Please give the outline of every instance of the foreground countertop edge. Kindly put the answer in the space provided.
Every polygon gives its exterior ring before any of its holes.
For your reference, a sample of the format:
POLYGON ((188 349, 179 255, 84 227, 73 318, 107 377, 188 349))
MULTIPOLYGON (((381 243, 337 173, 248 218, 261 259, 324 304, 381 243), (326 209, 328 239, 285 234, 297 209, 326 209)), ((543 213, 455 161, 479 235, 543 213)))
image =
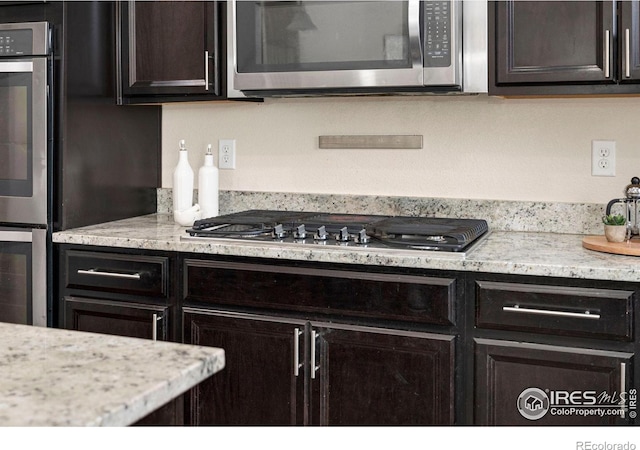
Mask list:
POLYGON ((0 323, 0 335, 4 344, 0 349, 0 375, 3 381, 0 385, 0 426, 126 426, 134 423, 225 367, 224 349, 100 334, 40 327, 0 323))
POLYGON ((53 233, 53 242, 70 244, 218 255, 362 265, 373 265, 427 269, 494 273, 633 282, 640 280, 640 258, 596 252, 582 247, 583 235, 546 233, 494 231, 470 253, 463 258, 448 254, 427 254, 423 252, 359 250, 346 247, 298 246, 285 246, 268 243, 259 244, 233 241, 186 241, 181 239, 187 229, 174 223, 169 214, 152 214, 133 218, 53 233))

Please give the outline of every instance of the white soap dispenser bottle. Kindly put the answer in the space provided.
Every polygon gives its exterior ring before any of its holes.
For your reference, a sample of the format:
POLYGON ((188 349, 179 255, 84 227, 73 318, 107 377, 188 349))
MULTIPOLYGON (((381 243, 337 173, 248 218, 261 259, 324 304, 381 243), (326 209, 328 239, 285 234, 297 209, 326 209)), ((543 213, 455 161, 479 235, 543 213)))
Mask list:
POLYGON ((173 203, 174 219, 179 223, 176 213, 190 209, 193 205, 194 173, 188 161, 188 154, 184 140, 180 140, 179 145, 179 159, 177 164, 173 173, 173 203))
POLYGON ((218 169, 214 164, 214 158, 212 152, 211 144, 208 144, 205 156, 204 165, 199 169, 198 180, 198 200, 200 207, 202 218, 216 217, 219 213, 219 174, 218 169))

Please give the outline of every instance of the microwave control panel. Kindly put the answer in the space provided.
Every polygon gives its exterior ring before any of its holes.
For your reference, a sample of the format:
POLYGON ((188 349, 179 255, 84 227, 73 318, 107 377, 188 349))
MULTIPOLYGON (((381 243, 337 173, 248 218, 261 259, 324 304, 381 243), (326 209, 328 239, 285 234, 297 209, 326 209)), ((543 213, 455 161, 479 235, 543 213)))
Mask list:
POLYGON ((424 15, 424 46, 425 50, 424 61, 424 67, 447 67, 451 65, 451 1, 423 1, 424 15))
POLYGON ((15 56, 30 55, 32 52, 32 46, 33 42, 32 31, 29 29, 21 29, 17 30, 0 30, 0 56, 15 56))

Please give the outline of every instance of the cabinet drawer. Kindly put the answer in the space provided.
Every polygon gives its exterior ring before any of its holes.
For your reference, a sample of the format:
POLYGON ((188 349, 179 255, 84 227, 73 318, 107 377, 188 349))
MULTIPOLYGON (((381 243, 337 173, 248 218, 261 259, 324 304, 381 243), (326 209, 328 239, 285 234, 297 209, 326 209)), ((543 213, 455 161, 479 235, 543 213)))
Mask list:
POLYGON ((167 340, 169 327, 169 308, 165 306, 94 299, 75 297, 63 297, 64 309, 64 328, 73 330, 157 340, 167 340))
POLYGON ((184 269, 186 283, 185 302, 254 307, 313 313, 348 315, 366 318, 397 320, 444 325, 454 325, 454 312, 453 308, 456 292, 456 279, 394 274, 387 274, 308 268, 196 260, 186 260, 184 269))
POLYGON ((69 289, 84 289, 138 295, 166 297, 168 292, 168 257, 118 254, 80 251, 68 251, 65 258, 66 272, 65 287, 69 289))
POLYGON ((584 288, 476 281, 476 327, 521 331, 570 336, 602 338, 629 341, 633 339, 632 327, 633 323, 632 309, 634 292, 630 291, 589 288, 584 288))

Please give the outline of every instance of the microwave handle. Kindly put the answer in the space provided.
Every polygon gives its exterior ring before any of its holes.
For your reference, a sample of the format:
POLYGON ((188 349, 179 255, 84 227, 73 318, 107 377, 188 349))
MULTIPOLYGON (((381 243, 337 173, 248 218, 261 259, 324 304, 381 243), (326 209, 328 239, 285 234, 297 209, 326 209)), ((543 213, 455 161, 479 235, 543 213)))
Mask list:
POLYGON ((424 65, 424 58, 422 46, 423 39, 422 32, 422 28, 420 18, 420 10, 422 1, 408 0, 408 21, 409 43, 409 47, 412 63, 412 67, 422 69, 424 65))

